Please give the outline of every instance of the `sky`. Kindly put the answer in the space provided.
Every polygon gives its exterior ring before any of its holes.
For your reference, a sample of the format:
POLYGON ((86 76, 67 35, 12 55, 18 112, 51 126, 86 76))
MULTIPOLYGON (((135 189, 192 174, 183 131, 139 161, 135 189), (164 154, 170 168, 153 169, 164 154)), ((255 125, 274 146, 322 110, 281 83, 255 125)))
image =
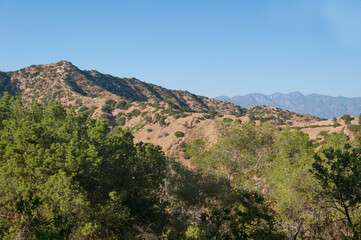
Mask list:
POLYGON ((271 94, 277 92, 287 93, 297 91, 306 95, 316 93, 334 96, 361 97, 361 0, 171 0, 66 0, 58 1, 32 0, 0 0, 0 71, 11 71, 35 64, 44 64, 67 60, 81 69, 94 70, 120 77, 132 77, 171 89, 186 90, 203 96, 212 97, 223 95, 232 96, 253 93, 271 94))

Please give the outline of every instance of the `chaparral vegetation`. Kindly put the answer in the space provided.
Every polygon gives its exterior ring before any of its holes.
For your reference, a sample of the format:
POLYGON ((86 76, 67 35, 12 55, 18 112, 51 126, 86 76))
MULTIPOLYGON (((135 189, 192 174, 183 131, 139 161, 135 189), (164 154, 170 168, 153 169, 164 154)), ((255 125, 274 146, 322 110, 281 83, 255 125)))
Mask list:
MULTIPOLYGON (((323 132, 323 142, 311 141, 308 135, 298 129, 289 127, 280 128, 269 121, 262 122, 218 121, 216 142, 212 144, 205 138, 182 144, 182 150, 191 163, 191 168, 166 156, 160 147, 149 143, 134 143, 131 131, 106 119, 101 121, 91 118, 89 112, 66 109, 58 102, 50 102, 45 105, 26 103, 5 93, 0 103, 0 239, 359 239, 361 235, 361 139, 357 137, 351 141, 345 134, 330 134, 323 132)), ((109 100, 102 111, 107 112, 118 106, 109 100)), ((126 121, 142 114, 138 109, 122 120, 126 121)), ((175 133, 179 139, 184 136, 183 132, 175 133)))

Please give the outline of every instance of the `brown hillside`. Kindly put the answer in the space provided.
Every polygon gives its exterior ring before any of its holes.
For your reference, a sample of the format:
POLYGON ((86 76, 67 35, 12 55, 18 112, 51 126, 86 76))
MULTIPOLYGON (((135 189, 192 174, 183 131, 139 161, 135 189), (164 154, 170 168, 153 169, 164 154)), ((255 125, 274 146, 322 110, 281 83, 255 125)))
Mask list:
POLYGON ((35 101, 46 102, 52 100, 58 100, 68 106, 83 106, 92 107, 94 106, 101 107, 106 99, 110 99, 119 100, 123 98, 129 101, 133 101, 152 102, 161 101, 183 111, 207 112, 214 108, 218 109, 218 112, 224 114, 232 112, 241 112, 246 110, 236 105, 222 101, 211 99, 193 94, 186 91, 169 90, 152 84, 145 83, 134 78, 122 78, 100 73, 94 70, 90 71, 83 71, 66 61, 61 61, 57 63, 42 65, 34 65, 17 71, 4 73, 0 73, 0 86, 2 91, 7 91, 13 94, 21 95, 25 101, 35 101))
MULTIPOLYGON (((325 120, 309 115, 299 114, 276 108, 263 106, 246 109, 224 101, 216 100, 200 96, 184 91, 170 90, 132 78, 122 78, 100 73, 94 70, 84 72, 65 60, 54 64, 35 65, 13 72, 0 72, 0 93, 7 91, 13 95, 18 95, 26 102, 36 101, 46 103, 52 100, 58 100, 68 108, 72 107, 79 112, 84 112, 93 117, 103 119, 113 126, 118 125, 131 128, 135 136, 136 141, 150 142, 162 146, 164 151, 170 156, 182 160, 181 143, 205 137, 213 144, 216 140, 215 121, 239 121, 243 122, 250 121, 260 122, 269 121, 280 127, 289 126, 301 129, 316 141, 322 141, 324 134, 334 132, 347 134, 352 137, 356 135, 341 119, 337 119, 337 126, 333 120, 325 120), (181 132, 185 136, 176 136, 176 132, 181 132)), ((356 125, 358 121, 356 117, 352 124, 356 125)))

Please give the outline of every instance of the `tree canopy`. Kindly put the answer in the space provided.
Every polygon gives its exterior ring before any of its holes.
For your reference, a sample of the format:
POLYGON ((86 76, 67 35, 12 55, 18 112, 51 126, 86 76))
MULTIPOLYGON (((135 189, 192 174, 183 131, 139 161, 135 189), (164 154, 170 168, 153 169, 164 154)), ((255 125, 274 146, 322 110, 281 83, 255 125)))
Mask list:
POLYGON ((84 115, 77 115, 71 111, 67 112, 58 102, 51 102, 46 108, 35 103, 26 108, 20 100, 5 94, 0 103, 0 194, 0 237, 6 239, 20 238, 31 239, 81 239, 100 238, 109 239, 118 237, 131 238, 139 234, 139 228, 154 232, 160 232, 166 215, 160 199, 163 183, 166 173, 166 158, 158 146, 140 143, 134 144, 130 131, 117 128, 110 130, 106 123, 90 119, 84 115))

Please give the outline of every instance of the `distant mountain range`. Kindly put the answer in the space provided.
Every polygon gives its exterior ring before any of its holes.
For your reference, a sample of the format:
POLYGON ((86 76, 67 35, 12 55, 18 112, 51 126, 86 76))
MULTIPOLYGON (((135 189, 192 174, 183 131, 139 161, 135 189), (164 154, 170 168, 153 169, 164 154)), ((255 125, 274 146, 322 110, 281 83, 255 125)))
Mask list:
POLYGON ((269 106, 276 107, 299 113, 309 114, 323 118, 329 118, 338 117, 347 114, 358 116, 361 112, 361 97, 354 98, 340 97, 334 97, 325 95, 317 94, 304 95, 299 92, 292 92, 288 94, 278 93, 267 95, 257 93, 247 94, 248 95, 230 97, 226 96, 219 96, 214 99, 227 101, 247 108, 264 105, 269 106))

